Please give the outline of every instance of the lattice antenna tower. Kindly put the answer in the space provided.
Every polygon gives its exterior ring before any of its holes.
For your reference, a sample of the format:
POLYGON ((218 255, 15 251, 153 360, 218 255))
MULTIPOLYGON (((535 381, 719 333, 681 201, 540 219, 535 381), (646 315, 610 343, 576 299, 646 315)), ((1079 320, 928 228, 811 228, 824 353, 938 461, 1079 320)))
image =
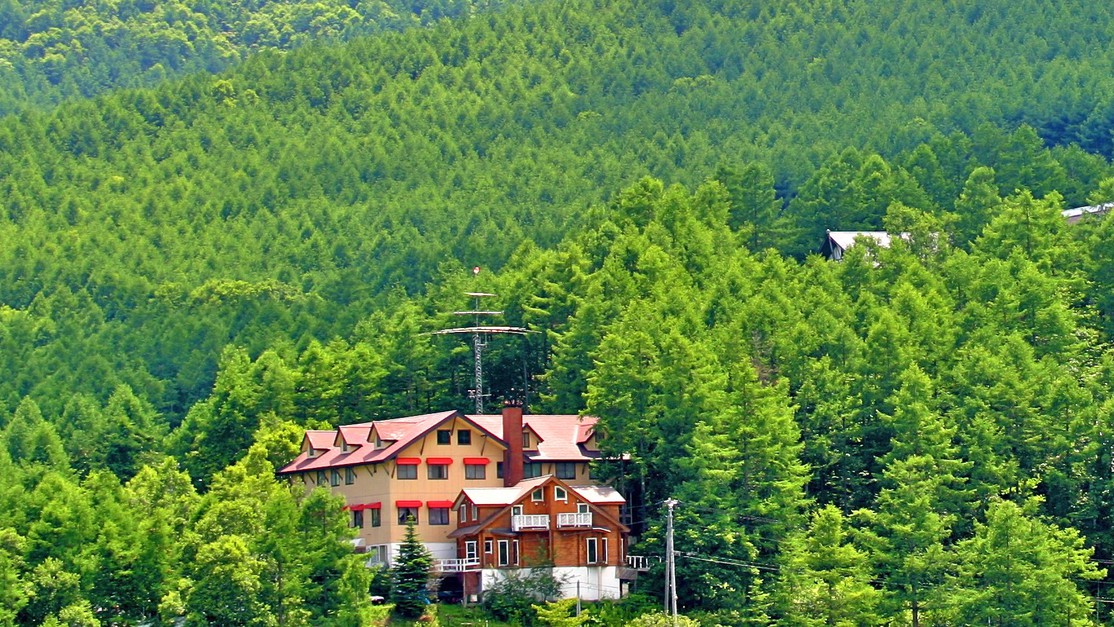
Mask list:
MULTIPOLYGON (((489 394, 485 392, 483 369, 483 352, 491 335, 525 335, 532 332, 524 327, 506 326, 498 326, 484 323, 486 319, 502 316, 504 312, 482 308, 483 301, 497 295, 490 293, 475 291, 464 294, 473 299, 473 308, 468 311, 453 311, 454 316, 472 317, 472 326, 450 328, 432 332, 431 335, 471 335, 474 360, 474 387, 470 392, 470 397, 474 399, 476 414, 484 414, 484 400, 489 394)), ((480 269, 477 265, 473 270, 474 277, 479 275, 480 269)))

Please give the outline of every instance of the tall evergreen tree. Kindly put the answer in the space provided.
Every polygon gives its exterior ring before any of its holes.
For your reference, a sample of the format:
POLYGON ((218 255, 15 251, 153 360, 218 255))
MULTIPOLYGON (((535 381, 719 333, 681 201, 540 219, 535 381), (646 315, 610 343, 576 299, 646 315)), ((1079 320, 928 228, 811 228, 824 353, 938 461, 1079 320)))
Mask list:
POLYGON ((395 612, 404 617, 414 618, 422 614, 428 601, 428 587, 432 562, 432 558, 422 542, 417 538, 415 521, 411 517, 407 522, 406 531, 403 541, 400 545, 397 558, 392 568, 392 580, 391 599, 395 605, 395 612))
POLYGON ((959 564, 958 572, 945 596, 950 622, 966 624, 1011 625, 1040 625, 1053 624, 1090 625, 1094 610, 1091 600, 1080 588, 1079 582, 1102 578, 1106 572, 1090 560, 1092 551, 1085 547, 1083 538, 1073 529, 1064 529, 1044 523, 1013 502, 998 500, 989 505, 985 522, 976 522, 974 536, 959 543, 955 549, 959 564))

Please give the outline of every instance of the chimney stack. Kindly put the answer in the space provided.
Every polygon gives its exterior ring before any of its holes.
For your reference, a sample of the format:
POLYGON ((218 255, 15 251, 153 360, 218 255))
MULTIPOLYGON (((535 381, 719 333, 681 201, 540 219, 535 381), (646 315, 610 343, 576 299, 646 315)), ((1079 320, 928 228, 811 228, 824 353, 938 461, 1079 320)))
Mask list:
POLYGON ((521 401, 506 400, 502 411, 503 437, 508 449, 504 452, 503 478, 505 487, 511 487, 522 481, 524 474, 524 459, 522 433, 523 429, 523 407, 521 401))

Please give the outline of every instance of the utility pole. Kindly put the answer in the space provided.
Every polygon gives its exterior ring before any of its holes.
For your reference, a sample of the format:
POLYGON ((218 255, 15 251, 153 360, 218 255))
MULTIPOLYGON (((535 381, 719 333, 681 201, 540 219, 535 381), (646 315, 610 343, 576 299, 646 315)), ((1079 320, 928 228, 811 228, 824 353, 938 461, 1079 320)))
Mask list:
POLYGON ((667 566, 666 581, 666 610, 672 617, 672 627, 677 627, 678 618, 674 542, 673 519, 673 507, 678 504, 677 500, 670 498, 665 501, 667 508, 666 562, 667 566))
MULTIPOLYGON (((481 299, 492 298, 495 294, 483 292, 465 292, 465 295, 474 299, 473 309, 468 311, 453 311, 454 316, 473 316, 473 326, 450 328, 432 332, 431 335, 470 335, 473 351, 473 366, 474 388, 469 392, 474 401, 476 414, 484 414, 484 400, 489 394, 485 391, 483 365, 483 352, 487 345, 488 335, 524 335, 534 332, 522 327, 482 325, 481 318, 501 316, 504 311, 487 310, 481 309, 481 299)), ((477 266, 473 270, 473 275, 478 276, 481 268, 477 266)), ((523 382, 525 388, 526 384, 525 378, 523 382)))

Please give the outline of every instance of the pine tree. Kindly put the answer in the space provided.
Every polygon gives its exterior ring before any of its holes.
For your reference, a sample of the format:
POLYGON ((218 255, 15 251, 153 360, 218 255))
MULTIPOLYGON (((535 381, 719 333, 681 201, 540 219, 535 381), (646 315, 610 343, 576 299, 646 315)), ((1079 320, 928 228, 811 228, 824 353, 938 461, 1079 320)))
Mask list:
POLYGON ((420 616, 428 602, 427 590, 432 564, 432 558, 429 552, 417 537, 415 521, 409 517, 404 539, 399 548, 398 558, 392 568, 393 582, 391 598, 395 605, 395 612, 401 616, 412 618, 420 616))

